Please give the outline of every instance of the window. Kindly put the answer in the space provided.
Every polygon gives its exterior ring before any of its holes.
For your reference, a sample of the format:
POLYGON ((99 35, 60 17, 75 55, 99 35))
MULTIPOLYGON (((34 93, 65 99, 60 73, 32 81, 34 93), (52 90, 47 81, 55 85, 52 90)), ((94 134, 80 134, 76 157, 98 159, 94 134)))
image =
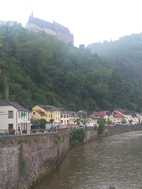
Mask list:
POLYGON ((21 118, 25 118, 26 116, 26 112, 21 112, 21 118))
POLYGON ((8 124, 8 128, 11 129, 13 129, 13 124, 8 124))
POLYGON ((14 117, 13 112, 14 111, 8 111, 8 118, 10 119, 14 117))

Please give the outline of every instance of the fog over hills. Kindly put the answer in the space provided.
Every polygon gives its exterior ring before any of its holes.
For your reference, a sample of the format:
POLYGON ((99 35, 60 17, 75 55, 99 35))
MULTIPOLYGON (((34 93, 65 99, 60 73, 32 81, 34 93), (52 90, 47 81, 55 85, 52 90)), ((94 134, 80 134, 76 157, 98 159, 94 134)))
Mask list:
POLYGON ((115 60, 116 62, 127 63, 125 62, 132 63, 138 64, 136 63, 141 63, 142 59, 142 33, 138 34, 133 34, 129 36, 122 37, 118 40, 114 41, 106 41, 102 43, 96 43, 88 45, 89 50, 90 49, 92 53, 95 53, 106 58, 115 60))
POLYGON ((0 27, 0 99, 3 99, 9 88, 9 99, 14 100, 30 108, 31 107, 36 104, 48 104, 63 107, 67 109, 74 110, 84 109, 89 111, 94 110, 112 110, 118 108, 128 109, 134 111, 142 111, 142 34, 125 37, 115 42, 91 45, 87 48, 78 48, 64 43, 55 38, 44 33, 37 33, 29 31, 15 23, 14 25, 10 26, 4 25, 0 27))

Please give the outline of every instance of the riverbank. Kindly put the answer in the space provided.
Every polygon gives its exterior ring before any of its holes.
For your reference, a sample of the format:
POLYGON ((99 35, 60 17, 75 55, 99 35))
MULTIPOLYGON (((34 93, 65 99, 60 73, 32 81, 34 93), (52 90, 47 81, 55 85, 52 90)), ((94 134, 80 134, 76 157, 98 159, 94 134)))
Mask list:
POLYGON ((80 145, 70 151, 66 157, 63 162, 55 172, 50 176, 45 177, 38 182, 32 189, 109 189, 111 185, 117 189, 140 189, 142 185, 142 181, 141 177, 142 171, 142 150, 141 146, 142 140, 142 131, 132 131, 132 132, 120 134, 102 138, 99 140, 92 141, 91 143, 84 145, 80 145))
MULTIPOLYGON (((50 174, 64 159, 64 158, 72 146, 70 142, 70 132, 68 129, 64 129, 57 132, 45 134, 25 136, 2 138, 0 138, 0 189, 27 189, 30 187, 41 178, 45 175, 50 174)), ((121 127, 108 128, 107 136, 109 136, 126 132, 138 130, 142 130, 142 126, 125 127, 119 126, 121 127)), ((83 140, 83 144, 93 140, 97 139, 97 131, 91 127, 90 129, 86 129, 86 131, 83 140)))
MULTIPOLYGON (((32 184, 45 175, 50 174, 63 160, 65 156, 71 147, 70 142, 70 131, 66 129, 53 133, 39 135, 25 136, 15 137, 1 138, 0 141, 0 189, 28 189, 32 184)), ((94 139, 96 135, 96 131, 92 129, 87 129, 85 137, 84 142, 87 142, 94 139)))
POLYGON ((40 135, 24 136, 4 139, 0 140, 0 189, 26 189, 30 187, 35 181, 41 177, 46 173, 51 171, 63 158, 69 149, 70 144, 69 141, 69 134, 68 130, 63 130, 56 133, 52 133, 44 135, 40 135))

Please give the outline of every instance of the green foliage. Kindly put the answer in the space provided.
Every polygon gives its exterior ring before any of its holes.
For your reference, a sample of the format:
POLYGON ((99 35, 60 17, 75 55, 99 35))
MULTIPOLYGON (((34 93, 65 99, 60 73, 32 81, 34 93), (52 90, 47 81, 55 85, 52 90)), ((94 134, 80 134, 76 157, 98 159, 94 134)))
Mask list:
POLYGON ((79 144, 84 142, 85 134, 85 129, 83 128, 75 128, 71 131, 70 138, 70 142, 72 145, 79 144))
MULTIPOLYGON (((138 64, 137 65, 135 70, 131 60, 130 65, 126 64, 120 64, 115 58, 115 61, 105 58, 105 61, 101 59, 98 55, 90 53, 88 49, 82 48, 77 48, 63 43, 55 38, 43 33, 33 33, 28 31, 20 26, 15 24, 14 26, 1 26, 0 29, 0 97, 1 99, 8 96, 8 90, 10 100, 15 100, 29 108, 36 104, 48 104, 65 107, 65 108, 73 110, 83 109, 91 111, 95 109, 106 109, 111 110, 114 108, 123 108, 138 111, 142 111, 142 80, 141 71, 142 65, 138 64)), ((139 54, 139 58, 136 60, 141 60, 141 53, 131 51, 127 57, 129 63, 128 57, 133 54, 139 54)), ((134 63, 136 59, 133 59, 134 63)))
POLYGON ((113 109, 118 107, 136 111, 142 111, 142 96, 141 98, 142 90, 142 76, 141 72, 142 68, 142 52, 141 54, 142 48, 142 33, 138 34, 134 34, 120 38, 119 40, 108 42, 92 44, 88 46, 88 50, 89 48, 93 54, 97 53, 99 56, 103 57, 103 59, 107 60, 112 68, 112 73, 111 78, 109 84, 109 89, 111 93, 109 99, 113 101, 111 104, 113 109))
POLYGON ((108 121, 107 119, 106 124, 110 125, 111 123, 112 125, 112 121, 108 118, 108 121))
POLYGON ((87 122, 87 118, 78 118, 73 122, 79 126, 84 126, 85 127, 87 122))
POLYGON ((44 127, 45 127, 46 122, 47 123, 45 119, 40 119, 40 125, 44 127))
POLYGON ((102 134, 104 130, 106 125, 106 121, 103 119, 99 119, 98 121, 98 125, 97 132, 98 130, 98 135, 102 134))

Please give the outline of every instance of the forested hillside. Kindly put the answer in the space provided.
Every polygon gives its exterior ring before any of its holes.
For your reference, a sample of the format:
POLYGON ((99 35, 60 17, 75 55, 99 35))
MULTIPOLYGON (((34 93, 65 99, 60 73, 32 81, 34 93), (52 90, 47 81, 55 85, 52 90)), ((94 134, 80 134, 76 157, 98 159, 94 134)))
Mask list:
POLYGON ((20 103, 30 108, 35 104, 48 104, 60 106, 74 110, 84 109, 89 110, 121 108, 125 108, 138 111, 142 110, 142 77, 137 70, 133 70, 133 61, 131 67, 128 63, 123 65, 121 61, 116 64, 111 60, 107 59, 106 60, 102 59, 97 55, 92 53, 87 49, 78 48, 67 45, 48 35, 43 33, 32 33, 23 28, 19 25, 15 24, 13 27, 8 25, 0 27, 0 98, 2 99, 6 97, 9 89, 9 99, 18 101, 20 103))
POLYGON ((116 82, 116 86, 113 89, 114 92, 120 95, 116 95, 119 101, 119 98, 126 98, 125 102, 124 100, 124 105, 128 100, 130 107, 128 108, 132 107, 132 109, 137 109, 136 107, 138 107, 138 109, 141 109, 142 103, 141 104, 142 86, 142 33, 138 34, 131 34, 133 35, 123 37, 118 40, 109 42, 99 43, 92 44, 88 46, 88 48, 93 54, 97 54, 107 61, 111 63, 113 67, 116 71, 115 77, 119 77, 118 78, 116 82))

